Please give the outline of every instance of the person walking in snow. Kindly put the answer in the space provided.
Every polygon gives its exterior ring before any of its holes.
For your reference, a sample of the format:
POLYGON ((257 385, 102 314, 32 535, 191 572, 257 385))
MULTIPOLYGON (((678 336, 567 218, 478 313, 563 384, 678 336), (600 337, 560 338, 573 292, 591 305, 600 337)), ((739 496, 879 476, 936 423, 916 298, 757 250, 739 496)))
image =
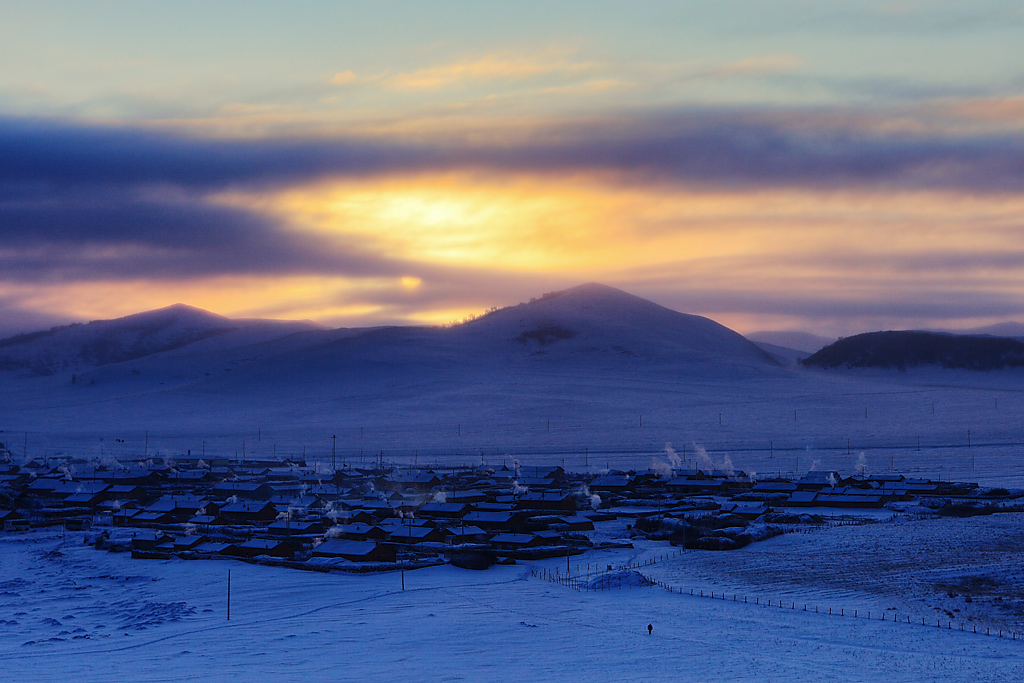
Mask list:
POLYGON ((651 635, 653 631, 653 626, 652 624, 648 624, 648 629, 649 635, 651 635))

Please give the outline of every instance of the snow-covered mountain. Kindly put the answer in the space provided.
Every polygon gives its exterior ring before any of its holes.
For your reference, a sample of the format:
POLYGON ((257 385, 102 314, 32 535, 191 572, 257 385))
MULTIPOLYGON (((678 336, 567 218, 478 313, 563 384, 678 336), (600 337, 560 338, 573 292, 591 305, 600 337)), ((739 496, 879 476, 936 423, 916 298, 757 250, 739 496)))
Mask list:
POLYGON ((776 364, 767 354, 740 335, 707 318, 679 313, 614 288, 592 283, 498 310, 467 323, 449 327, 392 327, 322 330, 308 323, 234 320, 182 305, 113 320, 65 327, 0 341, 0 367, 46 375, 76 371, 91 381, 108 380, 130 373, 136 376, 187 379, 210 383, 211 370, 235 372, 232 385, 243 375, 264 386, 269 380, 320 384, 345 377, 371 383, 385 376, 396 382, 433 373, 497 372, 538 366, 549 372, 599 369, 604 372, 635 371, 638 366, 686 367, 688 373, 720 374, 724 368, 769 369, 776 364))
POLYGON ((382 419, 416 425, 480 420, 496 424, 538 411, 550 417, 583 412, 589 419, 612 413, 670 410, 664 394, 686 386, 723 385, 785 377, 792 373, 744 337, 706 318, 679 313, 611 287, 591 283, 492 312, 470 322, 450 327, 391 327, 325 330, 303 326, 245 324, 186 308, 141 315, 143 325, 130 318, 61 330, 11 343, 25 358, 49 358, 48 376, 28 376, 26 372, 0 372, 0 405, 9 425, 59 424, 68 429, 104 425, 171 425, 176 430, 220 428, 233 430, 244 424, 278 424, 296 428, 345 420, 380 424, 382 419), (82 347, 117 344, 120 355, 106 354, 103 364, 86 362, 82 347))
POLYGON ((31 374, 23 368, 0 373, 0 431, 22 433, 22 451, 27 455, 75 451, 111 453, 111 436, 124 456, 152 452, 155 443, 172 454, 205 447, 205 452, 304 454, 309 443, 330 451, 336 434, 338 454, 351 458, 379 452, 467 457, 511 453, 570 453, 585 463, 589 453, 660 453, 669 444, 708 445, 750 454, 754 470, 779 468, 771 454, 781 448, 799 449, 802 465, 841 452, 846 458, 850 440, 891 446, 913 434, 936 443, 958 443, 969 430, 995 442, 1016 439, 1016 426, 1003 417, 1024 408, 1020 370, 982 374, 936 368, 901 373, 896 370, 824 371, 779 361, 742 336, 706 318, 683 314, 607 286, 588 284, 495 311, 464 324, 448 327, 390 327, 324 330, 309 324, 238 321, 178 307, 163 325, 113 321, 21 339, 0 350, 36 358, 57 348, 79 365, 58 365, 54 375, 31 374), (112 339, 120 345, 122 361, 85 364, 81 348, 112 339))
POLYGON ((15 371, 37 375, 52 375, 63 372, 78 372, 86 369, 134 360, 188 346, 200 341, 243 330, 265 338, 285 335, 297 331, 316 328, 312 323, 304 322, 257 320, 234 320, 183 304, 177 304, 168 307, 115 319, 68 325, 0 340, 0 370, 15 371))
POLYGON ((466 342, 489 339, 492 343, 518 347, 533 356, 547 355, 565 358, 588 354, 690 363, 744 363, 759 364, 770 362, 768 355, 737 333, 707 318, 680 313, 611 287, 595 283, 588 283, 532 302, 503 309, 454 330, 466 342))

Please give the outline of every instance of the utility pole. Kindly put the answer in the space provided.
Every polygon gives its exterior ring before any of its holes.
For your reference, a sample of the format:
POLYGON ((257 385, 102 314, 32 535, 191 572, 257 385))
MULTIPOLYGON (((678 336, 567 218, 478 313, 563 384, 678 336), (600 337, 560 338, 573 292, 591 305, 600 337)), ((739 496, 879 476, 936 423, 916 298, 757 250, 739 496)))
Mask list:
MULTIPOLYGON (((403 558, 401 564, 401 583, 402 591, 406 590, 405 589, 404 572, 405 566, 405 562, 407 558, 407 551, 403 547, 403 558)), ((411 544, 411 518, 412 520, 411 513, 407 518, 409 522, 407 538, 406 539, 407 544, 411 544)))
POLYGON ((332 470, 336 472, 336 435, 332 435, 332 470))
POLYGON ((145 456, 148 457, 148 429, 145 434, 145 456))
POLYGON ((227 579, 227 620, 230 621, 231 597, 231 571, 229 568, 227 579))

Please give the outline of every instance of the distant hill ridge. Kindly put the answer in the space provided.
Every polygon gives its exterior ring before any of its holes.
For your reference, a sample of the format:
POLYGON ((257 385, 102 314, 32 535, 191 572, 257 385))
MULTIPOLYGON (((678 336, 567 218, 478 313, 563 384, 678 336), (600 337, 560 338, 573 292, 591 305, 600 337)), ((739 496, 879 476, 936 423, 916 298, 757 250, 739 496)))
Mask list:
POLYGON ((805 332, 795 331, 760 331, 744 334, 748 339, 760 345, 765 344, 775 347, 781 347, 811 354, 836 341, 835 337, 830 338, 805 332))
POLYGON ((387 375, 399 382, 448 368, 448 372, 466 372, 471 367, 503 372, 517 362, 568 372, 599 367, 609 372, 634 371, 640 367, 687 367, 687 372, 713 373, 724 367, 777 368, 778 362, 741 335, 707 318, 681 313, 609 286, 591 283, 544 295, 525 303, 494 309, 462 323, 446 327, 401 326, 326 330, 307 323, 233 320, 182 304, 113 320, 66 326, 0 341, 0 369, 38 376, 71 373, 133 361, 133 371, 145 371, 138 363, 167 357, 172 350, 179 376, 191 375, 199 365, 232 369, 235 377, 249 371, 279 378, 308 375, 311 382, 322 381, 333 372, 349 381, 376 382, 387 375))
POLYGON ((488 335, 496 346, 511 341, 537 355, 566 354, 576 355, 603 354, 653 359, 666 358, 718 361, 736 361, 775 364, 769 355, 738 333, 708 318, 679 312, 607 285, 593 282, 560 291, 547 293, 529 302, 494 310, 455 329, 458 334, 468 337, 488 335))
POLYGON ((958 335, 943 333, 916 331, 881 331, 856 335, 842 339, 820 350, 802 361, 805 366, 861 368, 890 368, 903 369, 920 366, 937 366, 950 369, 988 370, 1024 366, 1024 343, 1015 339, 978 335, 958 335))
POLYGON ((55 327, 48 330, 18 335, 0 341, 0 370, 20 371, 43 376, 124 362, 176 349, 266 321, 236 321, 186 304, 176 304, 168 307, 109 320, 100 320, 55 327))

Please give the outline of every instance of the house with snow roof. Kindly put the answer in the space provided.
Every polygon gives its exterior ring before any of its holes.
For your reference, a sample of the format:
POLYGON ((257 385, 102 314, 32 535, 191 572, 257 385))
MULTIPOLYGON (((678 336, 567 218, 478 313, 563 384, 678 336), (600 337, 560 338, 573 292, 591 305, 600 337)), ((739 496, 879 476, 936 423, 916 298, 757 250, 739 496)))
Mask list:
POLYGON ((396 551, 394 546, 379 544, 373 542, 336 539, 331 539, 315 546, 312 551, 312 558, 338 558, 348 560, 352 562, 369 562, 392 563, 396 562, 396 551))
POLYGON ((264 482, 231 482, 225 481, 217 484, 212 489, 211 494, 215 497, 227 499, 232 497, 251 500, 269 500, 274 494, 274 490, 270 485, 264 482))
POLYGON ((286 539, 252 539, 241 543, 235 543, 232 551, 224 553, 239 557, 250 559, 259 556, 268 556, 289 559, 293 557, 296 549, 292 542, 286 539))
POLYGON ((274 521, 279 513, 275 506, 268 501, 240 501, 225 504, 221 507, 218 517, 222 524, 256 524, 274 521))

